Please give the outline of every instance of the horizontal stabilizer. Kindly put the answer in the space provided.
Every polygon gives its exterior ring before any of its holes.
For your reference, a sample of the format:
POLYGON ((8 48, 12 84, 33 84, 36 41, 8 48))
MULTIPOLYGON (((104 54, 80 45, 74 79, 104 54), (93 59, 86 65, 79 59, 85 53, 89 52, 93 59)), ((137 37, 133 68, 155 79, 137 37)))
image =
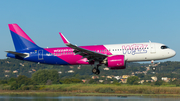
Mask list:
POLYGON ((21 57, 25 57, 29 55, 22 53, 21 53, 10 51, 5 51, 5 52, 13 54, 21 57))

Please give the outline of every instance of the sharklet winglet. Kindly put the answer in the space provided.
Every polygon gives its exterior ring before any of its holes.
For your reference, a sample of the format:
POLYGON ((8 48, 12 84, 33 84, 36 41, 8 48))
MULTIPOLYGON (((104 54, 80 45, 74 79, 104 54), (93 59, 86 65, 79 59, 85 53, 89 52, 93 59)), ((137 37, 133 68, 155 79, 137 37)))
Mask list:
POLYGON ((59 33, 65 45, 66 44, 67 45, 71 43, 64 37, 64 36, 60 31, 59 33))

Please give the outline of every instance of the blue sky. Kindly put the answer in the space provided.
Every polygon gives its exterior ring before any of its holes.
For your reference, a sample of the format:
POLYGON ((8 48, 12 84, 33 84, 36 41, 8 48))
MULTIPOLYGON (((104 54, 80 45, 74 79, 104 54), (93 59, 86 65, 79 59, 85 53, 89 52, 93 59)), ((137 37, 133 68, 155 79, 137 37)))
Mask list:
POLYGON ((146 42, 151 41, 165 44, 176 51, 176 56, 172 58, 163 61, 180 61, 180 56, 178 53, 180 49, 179 45, 180 41, 180 1, 178 0, 113 0, 50 0, 12 0, 5 0, 0 2, 0 29, 1 33, 0 42, 0 59, 6 59, 4 50, 15 50, 9 30, 8 24, 13 23, 17 23, 32 39, 35 43, 42 47, 65 47, 59 35, 59 32, 62 32, 71 43, 79 45, 108 44, 113 44, 141 42, 146 42))

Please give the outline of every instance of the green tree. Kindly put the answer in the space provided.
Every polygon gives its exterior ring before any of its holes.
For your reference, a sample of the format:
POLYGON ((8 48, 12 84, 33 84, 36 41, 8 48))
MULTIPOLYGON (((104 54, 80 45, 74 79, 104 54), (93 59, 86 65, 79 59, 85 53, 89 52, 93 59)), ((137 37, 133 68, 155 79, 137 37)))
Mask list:
POLYGON ((34 85, 36 83, 30 79, 32 78, 29 78, 23 75, 19 75, 16 81, 18 83, 19 87, 22 85, 34 85))
POLYGON ((53 85, 54 84, 55 84, 59 83, 59 75, 57 70, 47 70, 43 69, 45 70, 39 70, 33 74, 32 75, 32 80, 33 80, 39 84, 46 84, 48 80, 51 80, 53 85))
POLYGON ((130 76, 132 77, 128 77, 127 82, 129 84, 134 85, 138 84, 139 78, 136 76, 130 76))
POLYGON ((0 84, 7 84, 9 82, 6 80, 0 80, 0 84))
POLYGON ((9 86, 10 85, 15 82, 16 82, 17 79, 12 77, 12 79, 11 77, 8 81, 9 86))
MULTIPOLYGON (((35 82, 30 79, 32 78, 29 78, 23 75, 19 75, 17 79, 14 80, 16 80, 16 81, 11 83, 11 88, 9 89, 13 90, 20 89, 24 86, 31 85, 35 85, 36 83, 35 82)), ((14 79, 9 79, 11 80, 9 81, 13 81, 14 79)), ((28 90, 29 90, 29 88, 25 89, 28 90)))
POLYGON ((159 86, 163 84, 165 82, 161 80, 157 80, 154 84, 159 86))
POLYGON ((145 75, 144 73, 139 73, 141 74, 137 74, 138 77, 142 79, 143 77, 144 79, 145 75))

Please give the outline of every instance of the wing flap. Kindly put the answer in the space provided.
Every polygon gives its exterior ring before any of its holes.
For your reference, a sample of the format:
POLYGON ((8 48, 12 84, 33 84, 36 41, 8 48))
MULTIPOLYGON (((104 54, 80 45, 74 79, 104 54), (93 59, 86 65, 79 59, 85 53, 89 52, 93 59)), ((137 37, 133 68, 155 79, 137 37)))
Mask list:
POLYGON ((107 57, 107 55, 96 52, 92 51, 79 47, 72 44, 67 44, 68 47, 75 49, 74 53, 75 52, 76 53, 77 52, 81 52, 81 55, 83 53, 89 55, 96 56, 107 57))

